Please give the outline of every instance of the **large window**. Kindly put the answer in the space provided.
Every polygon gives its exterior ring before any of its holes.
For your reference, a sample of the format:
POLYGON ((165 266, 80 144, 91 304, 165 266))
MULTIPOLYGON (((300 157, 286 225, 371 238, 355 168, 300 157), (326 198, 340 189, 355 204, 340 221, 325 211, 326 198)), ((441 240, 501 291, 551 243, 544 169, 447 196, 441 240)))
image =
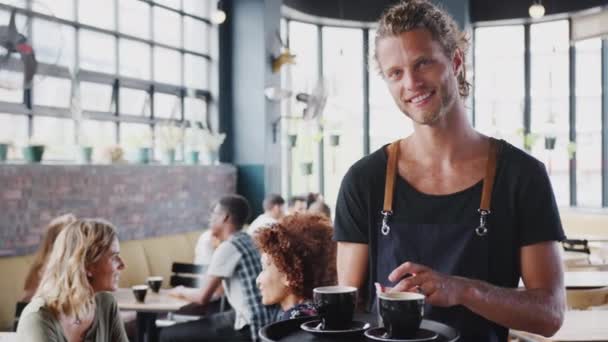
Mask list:
MULTIPOLYGON (((37 1, 24 0, 13 2, 18 12, 17 26, 32 42, 40 66, 31 87, 24 89, 19 56, 14 55, 8 60, 14 67, 0 69, 0 141, 8 141, 19 147, 33 141, 46 144, 45 160, 75 160, 75 144, 98 146, 100 151, 111 145, 120 144, 125 148, 147 145, 158 147, 162 145, 163 130, 158 125, 181 127, 192 126, 198 121, 207 121, 207 105, 210 95, 209 88, 211 25, 208 19, 212 2, 193 0, 54 0, 43 6, 37 1), (15 129, 3 129, 9 125, 15 129)), ((8 4, 0 3, 0 24, 8 22, 13 6, 9 0, 8 4)), ((10 160, 21 159, 19 149, 15 147, 9 155, 10 160)), ((182 156, 183 141, 179 141, 178 156, 182 156)), ((0 55, 6 52, 0 46, 0 55)))
POLYGON ((363 74, 360 69, 363 64, 363 35, 360 29, 324 27, 322 32, 323 36, 323 74, 328 92, 328 100, 323 115, 324 157, 324 195, 329 203, 335 203, 341 181, 348 167, 363 156, 363 74), (339 144, 335 146, 336 142, 334 136, 339 136, 339 144))
POLYGON ((475 46, 474 50, 475 66, 475 82, 474 86, 475 106, 475 125, 478 130, 487 135, 506 140, 512 144, 521 148, 523 144, 524 110, 524 97, 525 93, 524 80, 524 31, 523 26, 503 26, 497 27, 477 28, 475 32, 475 46))
POLYGON ((601 79, 601 49, 602 43, 600 39, 594 39, 580 42, 575 45, 576 55, 575 59, 576 72, 575 88, 576 96, 576 160, 577 172, 576 177, 577 205, 587 207, 601 207, 602 203, 602 152, 601 148, 602 144, 601 117, 602 110, 601 99, 602 92, 601 79))

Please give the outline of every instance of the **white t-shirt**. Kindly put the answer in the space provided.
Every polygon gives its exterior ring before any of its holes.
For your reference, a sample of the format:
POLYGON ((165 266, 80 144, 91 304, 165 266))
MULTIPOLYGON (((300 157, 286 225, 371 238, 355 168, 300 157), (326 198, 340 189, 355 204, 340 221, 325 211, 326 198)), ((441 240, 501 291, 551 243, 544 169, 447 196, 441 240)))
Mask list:
POLYGON ((214 252, 214 248, 212 242, 212 236, 211 231, 212 230, 208 229, 200 235, 195 248, 195 254, 194 263, 202 265, 209 265, 211 261, 214 252))
POLYGON ((265 213, 264 213, 260 215, 249 225, 248 232, 247 230, 248 234, 252 235, 258 230, 261 228, 268 226, 277 222, 277 220, 265 213))
POLYGON ((250 309, 247 304, 245 296, 245 289, 243 285, 235 271, 238 264, 241 259, 241 254, 233 244, 227 241, 223 241, 214 252, 207 274, 223 278, 222 282, 227 299, 231 306, 234 310, 236 315, 234 329, 239 330, 252 322, 252 314, 250 309))

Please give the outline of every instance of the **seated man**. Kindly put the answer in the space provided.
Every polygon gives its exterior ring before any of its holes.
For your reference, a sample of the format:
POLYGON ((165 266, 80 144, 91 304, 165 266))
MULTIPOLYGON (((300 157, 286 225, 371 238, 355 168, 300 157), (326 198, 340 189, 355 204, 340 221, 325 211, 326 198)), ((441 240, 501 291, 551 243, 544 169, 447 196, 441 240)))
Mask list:
POLYGON ((248 234, 252 235, 258 230, 263 227, 266 227, 277 222, 284 214, 284 207, 285 201, 280 195, 276 194, 270 194, 264 199, 263 204, 264 212, 255 219, 250 225, 248 229, 248 234))
POLYGON ((260 328, 272 321, 275 313, 273 308, 265 307, 262 303, 260 293, 256 286, 256 277, 261 271, 260 255, 249 235, 243 232, 242 228, 248 217, 250 210, 248 202, 244 197, 236 195, 229 195, 220 199, 214 208, 210 218, 210 228, 214 237, 218 238, 221 242, 214 252, 207 273, 208 282, 200 289, 190 289, 178 287, 172 290, 172 294, 198 304, 208 304, 217 288, 223 285, 228 301, 233 310, 214 314, 198 320, 174 325, 161 331, 160 341, 259 341, 258 332, 260 328))
POLYGON ((287 214, 290 215, 297 213, 301 213, 306 212, 307 208, 307 200, 305 197, 301 196, 293 196, 289 198, 288 203, 287 214))

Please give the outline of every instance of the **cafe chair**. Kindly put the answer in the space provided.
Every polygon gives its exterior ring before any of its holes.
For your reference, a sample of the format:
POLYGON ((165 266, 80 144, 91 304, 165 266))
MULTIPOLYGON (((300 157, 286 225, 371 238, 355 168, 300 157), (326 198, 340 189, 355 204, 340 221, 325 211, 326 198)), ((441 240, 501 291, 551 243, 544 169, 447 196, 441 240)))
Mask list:
POLYGON ((567 305, 569 309, 580 310, 585 310, 601 306, 608 304, 608 287, 601 287, 603 288, 593 289, 567 290, 566 293, 567 305))
POLYGON ((16 331, 18 326, 19 318, 20 317, 23 310, 29 303, 27 302, 20 301, 16 303, 15 315, 14 322, 13 331, 16 331))
MULTIPOLYGON (((206 266, 188 263, 174 262, 172 265, 172 275, 170 278, 170 287, 181 286, 192 288, 199 288, 202 284, 203 276, 206 271, 206 266)), ((196 314, 180 314, 170 313, 166 319, 156 319, 156 326, 160 328, 167 327, 177 323, 200 319, 203 316, 196 314)), ((226 310, 226 299, 224 295, 220 299, 219 312, 226 310)))

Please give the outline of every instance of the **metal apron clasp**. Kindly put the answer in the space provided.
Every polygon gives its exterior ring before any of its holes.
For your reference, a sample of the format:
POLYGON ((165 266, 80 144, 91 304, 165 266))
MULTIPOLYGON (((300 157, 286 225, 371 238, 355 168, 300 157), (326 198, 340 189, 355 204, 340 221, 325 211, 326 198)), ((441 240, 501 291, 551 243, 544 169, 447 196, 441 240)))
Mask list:
POLYGON ((389 217, 394 213, 391 211, 384 211, 384 210, 380 212, 383 216, 382 221, 381 233, 386 236, 390 233, 390 227, 388 224, 389 217))
POLYGON ((476 234, 481 237, 487 235, 488 229, 486 226, 486 216, 490 214, 490 210, 478 209, 478 211, 480 214, 480 224, 475 230, 476 234))

